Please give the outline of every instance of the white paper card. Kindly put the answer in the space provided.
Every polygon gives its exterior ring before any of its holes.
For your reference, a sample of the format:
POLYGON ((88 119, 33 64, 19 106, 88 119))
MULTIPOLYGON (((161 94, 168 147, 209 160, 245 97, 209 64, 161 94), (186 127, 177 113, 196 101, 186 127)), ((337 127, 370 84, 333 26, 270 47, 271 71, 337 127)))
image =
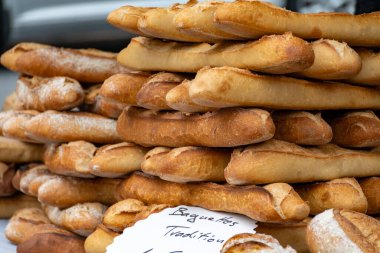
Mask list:
POLYGON ((241 215, 221 212, 216 212, 197 207, 179 206, 178 207, 165 209, 159 213, 152 214, 146 219, 138 222, 132 227, 126 228, 122 234, 114 239, 113 243, 107 247, 107 253, 196 253, 200 252, 215 253, 219 253, 226 240, 236 234, 243 233, 255 233, 256 222, 253 220, 241 215))

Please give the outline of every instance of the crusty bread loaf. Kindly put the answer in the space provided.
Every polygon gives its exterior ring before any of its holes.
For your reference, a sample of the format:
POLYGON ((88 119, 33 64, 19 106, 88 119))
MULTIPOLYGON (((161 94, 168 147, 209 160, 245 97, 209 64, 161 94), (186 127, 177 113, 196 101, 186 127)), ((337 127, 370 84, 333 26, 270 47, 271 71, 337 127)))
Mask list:
POLYGON ((292 111, 286 112, 282 111, 278 111, 271 114, 276 127, 274 138, 277 139, 302 145, 320 145, 329 143, 333 137, 332 130, 329 124, 322 118, 320 113, 314 114, 309 112, 303 111, 292 111))
POLYGON ((21 209, 28 208, 41 208, 41 206, 39 202, 38 202, 36 198, 32 197, 20 193, 9 197, 4 197, 0 198, 0 218, 2 219, 6 219, 11 218, 13 214, 17 211, 21 209))
POLYGON ((20 72, 28 75, 45 77, 64 76, 70 77, 80 82, 91 83, 95 83, 102 82, 112 75, 119 73, 126 73, 131 71, 117 63, 116 58, 116 54, 93 49, 76 49, 58 48, 47 45, 35 43, 21 43, 1 55, 1 64, 11 70, 16 72, 20 72))
POLYGON ((368 204, 366 196, 364 194, 362 189, 357 181, 353 178, 339 178, 326 182, 294 186, 294 188, 301 198, 309 204, 310 208, 310 214, 315 215, 332 208, 337 209, 345 209, 363 213, 367 213, 368 204))
POLYGON ((261 142, 272 138, 275 130, 273 122, 268 112, 260 109, 248 109, 238 108, 226 109, 203 114, 192 114, 188 115, 180 112, 155 112, 135 107, 130 107, 125 109, 118 119, 117 128, 118 132, 125 141, 133 142, 145 146, 167 146, 171 147, 190 146, 229 147, 261 142))
POLYGON ((367 199, 368 203, 368 208, 367 213, 370 214, 379 214, 380 212, 380 177, 369 177, 371 178, 360 179, 359 182, 362 189, 367 199))
POLYGON ((278 240, 269 235, 256 233, 257 234, 251 234, 246 233, 240 234, 235 235, 226 241, 223 246, 220 252, 223 253, 241 253, 246 252, 253 253, 257 252, 270 253, 296 253, 296 251, 292 248, 290 246, 282 247, 278 240))
POLYGON ((79 203, 92 202, 98 202, 106 205, 110 205, 116 202, 115 192, 121 180, 117 179, 103 179, 99 178, 95 179, 88 179, 60 176, 45 181, 38 189, 38 200, 42 203, 62 208, 66 208, 79 203))
MULTIPOLYGON (((2 132, 3 136, 10 138, 15 139, 26 142, 32 142, 38 143, 39 141, 34 140, 28 136, 26 128, 27 122, 33 118, 35 116, 39 114, 39 112, 34 110, 24 110, 20 111, 14 111, 12 116, 11 116, 5 121, 4 122, 2 126, 2 132)), ((6 114, 7 114, 11 111, 7 111, 6 114)))
POLYGON ((8 163, 20 163, 35 162, 42 161, 43 155, 45 150, 44 146, 38 144, 34 144, 26 143, 16 140, 8 138, 2 137, 0 135, 0 161, 8 163))
POLYGON ((303 40, 286 33, 282 35, 265 36, 256 41, 244 42, 223 42, 212 45, 207 43, 191 44, 187 43, 163 41, 156 39, 141 37, 133 38, 127 48, 123 49, 119 54, 117 58, 120 63, 132 69, 150 71, 196 72, 206 66, 220 67, 224 66, 228 66, 253 70, 267 73, 278 74, 297 72, 305 69, 311 66, 314 60, 314 54, 311 45, 303 40))
POLYGON ((162 204, 158 204, 147 205, 140 201, 135 199, 126 199, 120 201, 109 207, 104 215, 103 220, 103 225, 112 230, 112 231, 121 232, 127 227, 131 227, 138 221, 147 218, 150 214, 158 212, 168 207, 168 205, 162 204))
POLYGON ((16 193, 16 189, 13 187, 12 183, 12 179, 14 176, 16 172, 15 167, 4 163, 0 162, 0 197, 10 196, 16 193))
POLYGON ((61 210, 57 207, 47 205, 43 205, 43 209, 46 214, 51 222, 56 225, 64 228, 74 233, 85 237, 91 234, 101 222, 107 206, 103 205, 99 203, 81 203, 70 207, 66 209, 61 210))
POLYGON ((292 183, 296 183, 316 181, 324 181, 344 177, 363 177, 379 175, 380 169, 378 165, 380 161, 380 154, 379 150, 367 151, 360 151, 344 149, 332 144, 328 144, 314 148, 304 148, 294 144, 273 139, 263 143, 249 146, 245 148, 235 149, 232 154, 230 162, 225 170, 225 177, 228 183, 237 185, 244 184, 263 184, 279 182, 292 183))
POLYGON ((83 102, 84 96, 84 92, 79 82, 71 78, 65 77, 54 77, 46 78, 34 76, 35 77, 20 76, 17 82, 16 92, 18 99, 22 104, 24 109, 31 109, 40 111, 53 110, 69 110, 78 106, 83 102))
POLYGON ((377 71, 380 67, 380 52, 375 52, 368 49, 362 48, 358 49, 357 48, 357 52, 361 58, 362 63, 362 67, 359 73, 353 77, 346 81, 362 85, 379 86, 380 86, 380 73, 377 71))
POLYGON ((109 229, 108 229, 103 225, 99 225, 94 232, 87 237, 85 241, 84 247, 86 253, 105 253, 108 245, 112 244, 114 238, 120 234, 118 233, 117 233, 109 229))
POLYGON ((331 125, 333 132, 333 143, 345 147, 352 147, 356 148, 363 147, 373 147, 380 146, 380 120, 376 114, 372 111, 361 111, 359 112, 353 112, 347 113, 343 115, 332 120, 331 125))
POLYGON ((296 73, 296 75, 310 78, 326 80, 334 80, 347 79, 352 77, 358 74, 361 69, 362 64, 361 59, 357 52, 346 44, 345 42, 340 42, 333 40, 324 39, 320 39, 311 43, 315 56, 314 61, 312 66, 300 72, 296 73))
POLYGON ((68 112, 46 111, 39 114, 27 122, 25 128, 29 137, 35 140, 48 143, 55 142, 65 142, 81 140, 98 143, 115 143, 120 141, 120 138, 116 131, 116 121, 112 119, 109 119, 99 115, 85 112, 68 112))
POLYGON ((44 162, 50 171, 57 174, 69 176, 84 177, 84 178, 93 177, 89 168, 92 159, 96 150, 96 146, 91 143, 83 141, 76 141, 61 145, 55 144, 49 144, 44 156, 44 162))
POLYGON ((151 76, 147 82, 145 83, 137 94, 136 99, 137 104, 142 107, 153 110, 171 110, 172 108, 168 106, 166 100, 166 96, 169 91, 174 88, 185 79, 185 76, 172 73, 162 72, 155 75, 151 76))
POLYGON ((380 109, 380 90, 358 87, 340 83, 310 81, 297 79, 286 77, 266 76, 254 74, 246 70, 228 67, 222 67, 220 68, 205 68, 199 71, 196 77, 191 83, 189 90, 190 97, 195 103, 206 106, 219 107, 248 106, 272 108, 273 109, 288 109, 315 110, 338 109, 363 109, 365 108, 380 109))
POLYGON ((221 182, 225 181, 224 175, 224 171, 230 159, 231 154, 231 150, 221 150, 202 147, 181 147, 172 149, 160 147, 156 147, 147 153, 141 167, 142 171, 151 175, 157 176, 164 180, 181 183, 202 181, 221 182))
POLYGON ((375 12, 367 14, 355 15, 339 13, 330 13, 304 14, 290 11, 283 9, 271 4, 259 1, 236 1, 232 3, 225 3, 217 8, 214 15, 214 21, 219 29, 240 36, 247 38, 256 38, 266 34, 281 34, 289 31, 302 38, 310 39, 323 38, 346 42, 350 45, 359 46, 380 46, 380 28, 378 25, 379 13, 375 12))
POLYGON ((325 253, 329 252, 342 253, 350 252, 351 253, 374 253, 380 251, 379 239, 380 237, 380 221, 377 220, 367 215, 348 210, 330 209, 314 217, 307 227, 307 243, 311 253, 325 253))
POLYGON ((229 212, 242 214, 259 221, 270 222, 299 221, 308 216, 309 212, 309 207, 299 196, 290 185, 282 183, 267 185, 265 187, 251 186, 239 187, 227 185, 220 185, 212 183, 183 184, 166 181, 139 173, 135 173, 121 183, 117 191, 120 199, 134 198, 149 204, 185 205, 198 206, 211 210, 229 212))
POLYGON ((266 234, 272 236, 278 240, 284 248, 288 245, 295 249, 299 253, 309 253, 309 251, 306 242, 306 230, 307 226, 311 219, 308 217, 302 221, 293 223, 283 223, 279 224, 267 223, 263 223, 259 222, 257 228, 255 228, 256 233, 266 234))
POLYGON ((24 170, 18 170, 15 177, 13 179, 13 184, 15 188, 26 194, 31 196, 38 197, 38 190, 41 185, 47 181, 54 178, 58 177, 58 176, 50 172, 44 164, 34 164, 29 166, 24 170))
POLYGON ((218 108, 214 108, 205 106, 201 106, 192 102, 192 101, 189 96, 189 88, 191 84, 191 81, 185 79, 182 83, 173 88, 167 93, 166 97, 166 101, 167 105, 173 109, 184 112, 204 112, 216 110, 218 108))
POLYGON ((2 109, 3 111, 16 110, 22 110, 24 109, 23 104, 19 100, 17 96, 16 91, 14 91, 4 99, 4 101, 2 109))

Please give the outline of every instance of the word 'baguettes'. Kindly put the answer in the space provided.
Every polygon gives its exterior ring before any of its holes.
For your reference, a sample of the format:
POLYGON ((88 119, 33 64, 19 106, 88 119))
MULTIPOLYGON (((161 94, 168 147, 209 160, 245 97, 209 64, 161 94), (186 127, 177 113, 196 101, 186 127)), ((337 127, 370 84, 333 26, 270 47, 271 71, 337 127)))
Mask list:
POLYGON ((183 184, 166 181, 139 173, 134 173, 119 185, 118 194, 120 199, 134 198, 149 204, 183 205, 198 206, 211 210, 229 212, 242 214, 259 221, 270 222, 299 221, 308 216, 309 212, 309 207, 299 196, 290 185, 282 183, 267 185, 263 187, 253 186, 236 187, 236 186, 214 184, 214 183, 183 184))
POLYGON ((291 73, 301 71, 311 66, 314 60, 314 53, 311 45, 302 39, 293 36, 289 33, 278 35, 265 36, 256 41, 246 42, 223 42, 212 45, 207 43, 193 44, 177 42, 167 42, 156 39, 141 37, 133 38, 127 47, 120 52, 117 58, 120 63, 129 68, 146 71, 196 72, 206 66, 218 67, 229 66, 248 69, 267 73, 278 74, 291 73))
POLYGON ((130 107, 125 109, 118 119, 117 126, 118 132, 125 141, 136 143, 143 146, 165 146, 170 147, 193 146, 220 147, 231 147, 261 142, 272 138, 275 130, 273 122, 268 112, 260 109, 229 108, 217 111, 200 114, 192 114, 188 115, 180 112, 157 112, 135 107, 130 107))
POLYGON ((248 184, 263 184, 279 182, 292 183, 296 183, 316 181, 323 181, 346 177, 362 177, 375 176, 380 174, 380 168, 378 165, 380 161, 380 152, 377 148, 371 151, 360 151, 341 148, 333 144, 328 144, 317 147, 308 148, 304 148, 295 144, 273 139, 266 142, 255 145, 251 145, 245 148, 235 149, 231 156, 231 160, 225 171, 225 176, 228 183, 237 185, 248 184))
POLYGON ((380 109, 380 90, 353 86, 341 83, 300 80, 288 77, 267 76, 255 74, 249 71, 230 67, 220 67, 216 68, 204 68, 198 72, 194 80, 192 80, 189 90, 189 94, 192 101, 200 105, 220 108, 225 107, 245 106, 262 107, 274 109, 326 110, 339 109, 380 109))

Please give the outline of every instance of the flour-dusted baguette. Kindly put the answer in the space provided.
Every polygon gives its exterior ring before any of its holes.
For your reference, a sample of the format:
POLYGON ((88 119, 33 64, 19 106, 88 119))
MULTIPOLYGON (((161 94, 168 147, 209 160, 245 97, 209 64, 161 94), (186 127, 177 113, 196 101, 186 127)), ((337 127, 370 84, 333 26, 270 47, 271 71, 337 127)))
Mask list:
POLYGON ((170 148, 156 147, 147 153, 141 167, 142 171, 148 174, 157 176, 164 180, 181 183, 202 181, 221 182, 225 181, 224 174, 224 170, 228 164, 231 154, 231 150, 221 150, 202 147, 183 147, 171 149, 170 148))
POLYGON ((186 76, 172 73, 162 72, 155 75, 151 76, 147 82, 145 83, 137 94, 136 99, 138 105, 145 108, 155 110, 171 110, 172 108, 168 106, 166 100, 166 96, 168 92, 174 88, 184 80, 186 76))
POLYGON ((13 187, 12 183, 12 179, 14 176, 16 172, 15 167, 4 163, 0 162, 0 197, 10 196, 16 193, 16 189, 13 187))
POLYGON ((44 164, 33 164, 28 166, 25 170, 18 170, 12 182, 15 188, 28 195, 34 197, 38 197, 38 191, 40 186, 44 183, 51 179, 59 177, 58 176, 50 172, 44 164))
POLYGON ((79 203, 92 202, 98 202, 106 205, 110 205, 116 202, 115 192, 121 180, 117 179, 103 179, 99 178, 95 179, 88 179, 58 176, 45 181, 38 189, 38 200, 42 203, 62 208, 66 208, 79 203))
POLYGON ((0 198, 0 218, 3 219, 7 219, 11 218, 13 214, 17 211, 21 209, 28 208, 41 208, 41 206, 37 199, 35 197, 31 197, 20 193, 17 194, 12 196, 0 198))
POLYGON ((189 96, 189 88, 191 84, 191 80, 184 80, 182 83, 173 88, 167 93, 166 97, 166 101, 167 105, 173 109, 184 112, 204 112, 216 110, 218 108, 215 108, 204 106, 199 105, 193 102, 192 101, 189 96))
POLYGON ((275 130, 273 122, 268 112, 260 109, 250 109, 236 108, 228 109, 202 114, 192 114, 188 115, 180 112, 155 112, 135 107, 129 107, 124 110, 118 120, 117 127, 118 132, 125 141, 133 142, 145 146, 167 146, 171 147, 190 146, 229 147, 261 142, 272 138, 275 130))
POLYGON ((141 37, 133 38, 127 48, 123 49, 119 54, 117 58, 120 63, 132 69, 150 71, 196 72, 206 66, 219 67, 228 66, 253 70, 267 73, 278 74, 297 72, 305 69, 311 66, 314 60, 314 54, 311 45, 305 41, 290 34, 265 36, 256 41, 244 42, 223 42, 211 45, 206 43, 191 44, 187 43, 163 41, 156 39, 141 37))
POLYGON ((277 239, 281 244, 284 248, 288 245, 295 249, 299 253, 309 253, 309 251, 306 242, 306 230, 307 226, 311 219, 308 217, 303 220, 299 222, 285 223, 276 224, 270 223, 263 223, 259 222, 257 228, 254 230, 259 233, 264 234, 270 235, 277 239))
POLYGON ((257 234, 251 234, 245 233, 243 234, 239 234, 235 235, 226 241, 221 249, 221 253, 235 253, 248 252, 253 253, 257 252, 274 253, 297 253, 292 247, 288 246, 282 247, 278 240, 273 237, 269 235, 256 233, 257 234))
POLYGON ((244 184, 263 184, 279 182, 292 183, 296 183, 316 181, 324 181, 344 177, 363 177, 379 175, 380 171, 379 163, 380 159, 380 154, 379 150, 367 151, 360 151, 345 149, 332 144, 328 144, 313 148, 304 148, 298 145, 278 140, 269 140, 269 141, 259 144, 237 149, 232 153, 231 160, 225 171, 225 177, 228 183, 237 185, 244 184))
POLYGON ((69 110, 78 106, 83 102, 84 96, 84 92, 79 82, 71 78, 65 77, 54 77, 46 78, 34 76, 35 77, 20 76, 17 82, 16 93, 19 101, 23 104, 23 108, 41 111, 52 110, 69 110))
POLYGON ((329 143, 333 137, 332 130, 328 123, 322 118, 320 113, 316 114, 304 111, 278 111, 271 114, 276 127, 275 136, 273 138, 302 145, 320 145, 329 143))
POLYGON ((358 74, 361 69, 362 64, 361 59, 358 53, 344 42, 339 42, 334 40, 322 39, 311 43, 315 56, 313 64, 311 67, 297 73, 296 75, 310 78, 326 80, 334 80, 347 79, 352 77, 358 74))
POLYGON ((132 143, 123 142, 118 144, 106 145, 98 148, 96 152, 89 165, 90 172, 94 175, 102 177, 109 177, 111 178, 124 176, 132 172, 140 169, 145 155, 148 149, 139 146, 132 143))
POLYGON ((362 67, 359 73, 353 77, 346 81, 362 85, 376 86, 380 86, 380 73, 377 71, 380 67, 380 52, 375 52, 368 49, 362 48, 356 50, 361 58, 362 63, 362 67))
POLYGON ((81 140, 98 143, 115 143, 120 141, 120 138, 116 131, 116 121, 96 114, 84 112, 68 112, 46 111, 39 114, 27 122, 25 127, 28 135, 31 139, 46 143, 57 142, 65 142, 81 140))
POLYGON ((290 31, 296 36, 307 39, 316 39, 320 38, 333 39, 346 42, 350 45, 357 46, 380 46, 380 40, 379 13, 375 12, 367 14, 357 15, 334 13, 304 14, 290 11, 283 9, 271 4, 259 1, 236 1, 232 3, 225 3, 217 8, 214 17, 214 21, 221 30, 247 38, 256 38, 266 34, 280 34, 290 31), (276 22, 272 22, 275 18, 276 22))
POLYGON ((35 162, 42 161, 43 156, 45 149, 43 145, 27 143, 21 142, 21 141, 3 137, 0 136, 0 161, 8 163, 20 163, 35 162))
POLYGON ((350 112, 336 118, 332 120, 331 125, 333 132, 333 142, 340 146, 357 148, 362 147, 373 147, 380 146, 380 120, 378 116, 372 111, 361 111, 359 112, 350 112))
POLYGON ((18 98, 16 92, 17 91, 14 91, 5 98, 4 101, 2 109, 3 111, 16 110, 22 110, 24 109, 23 104, 18 98))
POLYGON ((85 237, 94 232, 96 228, 102 221, 103 215, 108 207, 99 203, 80 203, 65 209, 60 209, 56 207, 48 205, 43 205, 43 209, 46 214, 51 222, 56 225, 64 228, 74 233, 85 237))
MULTIPOLYGON (((39 112, 34 110, 23 110, 21 111, 14 111, 12 116, 10 117, 5 121, 4 122, 2 126, 2 132, 3 136, 10 138, 16 139, 21 141, 34 143, 38 143, 39 141, 34 140, 28 136, 28 134, 26 128, 27 123, 33 118, 37 115, 39 114, 39 112)), ((6 114, 11 111, 7 111, 9 112, 5 112, 6 114)))
POLYGON ((348 210, 330 209, 314 217, 307 227, 307 243, 311 253, 326 253, 328 252, 343 253, 349 252, 354 253, 374 253, 380 251, 379 239, 380 237, 380 221, 364 214, 348 210))
POLYGON ((55 144, 49 144, 44 156, 44 162, 50 171, 57 174, 69 176, 83 177, 86 178, 90 177, 94 177, 89 169, 91 161, 97 148, 91 143, 83 141, 76 141, 61 145, 55 144))
POLYGON ((266 76, 254 74, 246 70, 228 67, 222 67, 218 68, 205 68, 199 71, 195 79, 191 81, 189 92, 190 98, 196 103, 204 106, 221 107, 247 106, 262 107, 277 109, 325 110, 328 109, 360 109, 369 108, 376 109, 380 108, 380 90, 358 87, 340 83, 301 80, 288 77, 266 76))
POLYGON ((210 210, 230 212, 242 214, 259 221, 270 222, 298 221, 304 219, 309 213, 309 207, 299 196, 290 185, 282 183, 267 185, 265 187, 251 186, 238 187, 229 185, 220 185, 212 183, 183 184, 166 181, 139 173, 135 173, 121 183, 118 189, 119 198, 123 199, 132 198, 140 200, 147 204, 187 205, 194 206, 199 206, 210 210))
POLYGON ((95 230, 95 231, 86 238, 84 246, 85 250, 86 253, 105 253, 107 249, 106 249, 108 245, 112 244, 113 241, 115 237, 119 235, 119 233, 117 233, 105 227, 104 225, 100 224, 95 230))
POLYGON ((95 83, 102 82, 112 75, 119 73, 126 73, 131 71, 117 63, 116 58, 116 54, 93 49, 77 49, 59 48, 47 45, 35 43, 21 43, 1 55, 1 64, 13 71, 20 72, 28 75, 45 77, 64 76, 70 77, 80 82, 91 83, 95 83))
POLYGON ((371 178, 360 179, 359 182, 362 189, 367 199, 368 203, 368 208, 367 213, 370 214, 376 214, 380 213, 380 177, 369 177, 371 178))
POLYGON ((353 178, 340 178, 325 182, 294 186, 294 188, 301 197, 304 200, 310 205, 310 214, 315 215, 332 208, 337 209, 345 209, 363 213, 367 213, 368 203, 367 199, 362 189, 357 181, 353 178))

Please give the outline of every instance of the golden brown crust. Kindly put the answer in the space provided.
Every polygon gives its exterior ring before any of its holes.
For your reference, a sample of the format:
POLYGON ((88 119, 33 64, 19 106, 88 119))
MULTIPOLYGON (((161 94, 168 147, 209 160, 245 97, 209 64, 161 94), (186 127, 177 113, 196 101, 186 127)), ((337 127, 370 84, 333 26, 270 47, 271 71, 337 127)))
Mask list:
POLYGON ((274 138, 285 141, 295 143, 299 145, 321 145, 326 144, 330 142, 333 136, 332 130, 328 123, 322 118, 320 113, 314 114, 309 112, 301 111, 292 111, 290 112, 278 111, 271 114, 276 127, 276 130, 274 138))
POLYGON ((58 176, 50 172, 44 164, 32 164, 23 170, 18 170, 13 180, 13 185, 17 188, 22 192, 26 194, 31 196, 38 197, 38 190, 41 185, 47 181, 58 176))
POLYGON ((380 86, 380 74, 377 70, 379 69, 380 65, 380 52, 375 52, 368 49, 362 48, 358 49, 357 48, 357 52, 361 58, 362 62, 362 67, 359 73, 347 81, 353 83, 359 84, 361 85, 376 86, 380 86))
POLYGON ((129 107, 124 110, 118 120, 117 127, 118 132, 124 140, 136 143, 145 146, 168 146, 172 147, 189 146, 230 147, 260 142, 272 138, 274 131, 274 125, 268 112, 260 109, 246 109, 240 108, 228 109, 202 114, 194 114, 188 115, 178 112, 161 112, 155 113, 151 111, 135 107, 129 107))
POLYGON ((15 91, 13 92, 5 98, 2 109, 3 111, 18 110, 22 110, 24 109, 23 104, 19 100, 15 91))
POLYGON ((376 214, 380 213, 380 193, 379 195, 380 189, 380 177, 372 177, 368 178, 359 180, 360 185, 368 201, 368 208, 367 213, 370 214, 376 214))
POLYGON ((104 226, 103 225, 99 225, 94 232, 87 237, 85 241, 84 247, 86 253, 102 253, 106 252, 106 249, 108 245, 112 244, 114 238, 120 234, 108 229, 104 226))
POLYGON ((243 149, 235 149, 231 157, 231 161, 225 170, 225 177, 228 183, 233 184, 262 184, 278 182, 295 183, 332 180, 332 179, 346 177, 363 177, 379 175, 380 169, 378 166, 380 158, 380 154, 377 150, 369 151, 360 151, 344 149, 332 144, 328 144, 314 148, 304 148, 294 144, 273 139, 263 143, 249 146, 243 149))
POLYGON ((310 214, 315 215, 331 208, 352 210, 357 212, 366 213, 368 206, 367 198, 364 194, 362 189, 357 181, 353 178, 340 178, 325 182, 295 186, 295 189, 302 199, 308 203, 310 207, 310 214))
POLYGON ((248 71, 229 67, 222 67, 218 68, 206 68, 199 70, 196 77, 191 83, 189 90, 189 94, 192 101, 200 105, 216 107, 230 107, 239 106, 262 107, 274 109, 309 110, 344 109, 364 109, 369 108, 376 109, 380 109, 380 90, 365 88, 339 83, 311 81, 297 79, 286 77, 266 76, 254 74, 248 71))
POLYGON ((151 175, 157 176, 164 180, 181 183, 202 181, 221 182, 225 181, 224 174, 224 170, 230 160, 231 150, 222 150, 198 147, 183 147, 170 149, 166 148, 156 147, 147 153, 141 167, 142 171, 151 175))
POLYGON ((13 214, 17 211, 21 209, 28 208, 41 208, 41 206, 37 199, 20 193, 17 194, 9 197, 4 197, 0 198, 0 218, 5 219, 11 218, 13 214))
POLYGON ((12 180, 16 172, 15 167, 15 166, 5 164, 5 163, 0 162, 0 197, 10 196, 16 193, 16 189, 14 188, 12 184, 12 180))
MULTIPOLYGON (((35 116, 39 114, 39 112, 34 110, 23 110, 21 111, 14 111, 12 116, 10 117, 5 121, 4 122, 2 126, 2 134, 6 137, 15 139, 26 142, 38 143, 39 141, 34 140, 28 136, 26 128, 27 123, 35 116)), ((6 113, 6 114, 10 111, 4 113, 6 113)))
POLYGON ((338 145, 345 147, 352 147, 356 148, 363 147, 373 147, 380 146, 380 120, 376 114, 372 111, 364 111, 360 112, 355 112, 347 113, 342 116, 336 118, 332 120, 331 125, 333 132, 333 138, 332 142, 338 145))
POLYGON ((43 156, 45 149, 45 147, 41 145, 21 142, 21 141, 3 137, 0 136, 0 161, 8 163, 20 163, 35 162, 42 161, 43 156))
POLYGON ((121 183, 118 189, 118 194, 121 199, 134 198, 149 204, 187 205, 194 206, 199 206, 210 210, 230 212, 242 214, 259 221, 272 222, 296 221, 304 219, 309 214, 309 208, 294 191, 288 184, 278 184, 265 188, 254 186, 237 187, 228 185, 220 185, 212 183, 182 184, 166 181, 139 173, 135 173, 121 183))
POLYGON ((162 40, 141 37, 133 38, 127 48, 123 49, 119 54, 117 58, 120 63, 130 68, 138 70, 153 71, 196 72, 206 66, 219 67, 228 66, 253 70, 267 73, 278 74, 297 72, 306 69, 312 65, 314 58, 314 54, 311 45, 303 40, 286 33, 282 35, 265 36, 258 40, 244 43, 240 42, 223 42, 212 45, 204 43, 191 44, 187 43, 160 41, 162 40), (250 54, 250 58, 245 56, 250 54))
POLYGON ((79 49, 58 48, 46 45, 34 43, 21 43, 1 55, 1 64, 13 71, 19 72, 33 76, 49 77, 60 76, 65 76, 70 77, 81 82, 90 83, 95 83, 102 82, 112 75, 119 73, 127 73, 131 71, 116 62, 116 54, 93 49, 79 49))

